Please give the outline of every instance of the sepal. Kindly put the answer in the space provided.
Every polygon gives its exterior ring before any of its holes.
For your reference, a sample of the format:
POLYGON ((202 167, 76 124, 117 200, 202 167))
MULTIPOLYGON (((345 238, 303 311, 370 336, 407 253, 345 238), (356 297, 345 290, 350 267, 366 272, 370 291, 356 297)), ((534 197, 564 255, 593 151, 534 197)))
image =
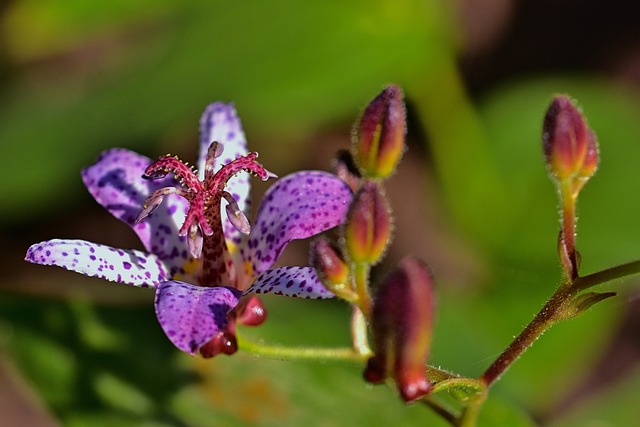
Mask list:
POLYGON ((351 289, 349 284, 350 274, 350 268, 338 248, 325 237, 322 237, 312 242, 310 248, 310 264, 316 271, 318 276, 325 287, 339 297, 348 301, 355 301, 358 297, 351 289))
POLYGON ((563 313, 566 319, 574 318, 582 314, 594 305, 609 298, 616 296, 617 292, 607 292, 603 293, 591 292, 587 292, 574 297, 565 309, 563 313))

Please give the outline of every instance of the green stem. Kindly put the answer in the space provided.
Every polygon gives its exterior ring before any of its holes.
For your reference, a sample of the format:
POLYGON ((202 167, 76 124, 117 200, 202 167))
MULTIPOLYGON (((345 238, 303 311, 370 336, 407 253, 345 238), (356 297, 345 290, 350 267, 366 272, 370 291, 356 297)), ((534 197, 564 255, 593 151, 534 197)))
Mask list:
POLYGON ((566 262, 562 252, 560 256, 567 280, 575 280, 578 276, 578 270, 575 243, 575 210, 577 194, 573 188, 572 179, 565 179, 560 182, 560 194, 562 206, 562 241, 567 258, 566 262))
MULTIPOLYGON (((240 334, 236 332, 236 338, 240 349, 249 353, 270 358, 282 360, 338 360, 358 362, 366 362, 369 357, 371 357, 371 353, 365 353, 361 354, 350 348, 343 347, 333 348, 320 348, 290 347, 268 345, 255 342, 247 339, 240 334)), ((426 371, 427 377, 433 382, 437 382, 454 380, 461 381, 468 380, 477 384, 477 380, 460 378, 444 370, 431 366, 427 366, 426 371)))
POLYGON ((482 394, 471 399, 469 401, 467 405, 464 409, 456 425, 458 427, 475 427, 482 407, 487 396, 487 391, 485 390, 482 394))
POLYGON ((360 354, 356 352, 351 348, 323 348, 287 347, 261 344, 248 340, 237 333, 238 347, 242 350, 257 355, 269 358, 283 360, 338 360, 360 362, 366 361, 370 354, 360 354))
MULTIPOLYGON (((486 388, 485 384, 481 380, 468 378, 455 377, 451 377, 438 382, 434 384, 433 388, 431 393, 436 393, 454 388, 469 389, 474 390, 475 393, 479 393, 484 392, 486 388)), ((428 375, 430 379, 432 377, 428 375)))
POLYGON ((578 277, 574 283, 574 289, 579 292, 606 282, 622 278, 640 273, 640 260, 639 260, 612 267, 583 277, 578 277))
POLYGON ((369 290, 369 279, 370 265, 366 263, 355 263, 352 268, 354 279, 354 288, 355 292, 358 296, 358 300, 357 303, 364 316, 368 320, 370 320, 372 311, 373 302, 369 290))
POLYGON ((408 82, 407 92, 414 104, 422 126, 428 134, 429 149, 432 154, 444 197, 454 219, 464 230, 491 242, 508 238, 513 209, 513 201, 509 196, 506 181, 502 178, 492 153, 482 124, 466 91, 459 71, 454 53, 429 66, 419 80, 408 82), (469 215, 470 206, 474 208, 474 215, 469 215))
POLYGON ((363 355, 371 355, 372 353, 369 346, 367 332, 367 322, 361 310, 358 306, 352 304, 351 332, 353 348, 356 353, 363 355))

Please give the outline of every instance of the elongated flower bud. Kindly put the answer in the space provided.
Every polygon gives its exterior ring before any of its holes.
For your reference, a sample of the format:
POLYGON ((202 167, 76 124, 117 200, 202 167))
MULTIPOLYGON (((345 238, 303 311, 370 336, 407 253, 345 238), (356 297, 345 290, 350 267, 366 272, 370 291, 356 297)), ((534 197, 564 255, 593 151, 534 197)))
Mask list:
POLYGON ((554 98, 546 113, 543 125, 543 150, 548 168, 554 177, 560 180, 573 177, 588 178, 594 174, 598 163, 598 150, 595 136, 589 128, 582 114, 567 96, 559 95, 554 98))
POLYGON ((375 264, 380 260, 391 239, 392 229, 392 223, 389 203, 380 186, 374 182, 369 181, 364 183, 356 194, 349 211, 345 232, 345 242, 348 255, 353 262, 375 264))
POLYGON ((388 85, 366 108, 357 127, 354 141, 355 155, 355 160, 365 176, 372 178, 384 178, 393 173, 403 152, 405 144, 406 123, 405 110, 402 91, 398 86, 388 85))
POLYGON ((430 392, 431 384, 425 376, 426 363, 431 343, 434 305, 433 281, 428 267, 417 258, 409 257, 404 259, 385 281, 380 286, 375 297, 372 315, 372 326, 375 350, 375 355, 368 362, 364 375, 367 381, 375 383, 380 382, 390 375, 394 378, 401 396, 407 402, 419 399, 430 392))
POLYGON ((319 276, 325 285, 330 289, 337 286, 343 286, 348 280, 349 272, 349 268, 347 264, 343 259, 339 250, 327 239, 322 237, 312 242, 310 252, 311 252, 310 261, 311 266, 315 268, 319 276))
POLYGON ((267 311, 259 297, 254 295, 249 297, 244 297, 232 312, 236 315, 236 320, 238 324, 248 326, 259 326, 267 319, 267 311))

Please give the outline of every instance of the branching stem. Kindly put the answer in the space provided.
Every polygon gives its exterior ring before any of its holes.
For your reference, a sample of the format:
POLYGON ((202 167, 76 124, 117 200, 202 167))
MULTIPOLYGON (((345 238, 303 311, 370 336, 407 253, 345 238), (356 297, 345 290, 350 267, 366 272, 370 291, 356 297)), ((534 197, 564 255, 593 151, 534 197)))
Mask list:
POLYGON ((263 344, 248 340, 237 333, 238 346, 241 350, 263 357, 282 360, 340 360, 358 362, 362 362, 366 361, 370 354, 361 354, 348 347, 324 348, 290 347, 263 344))

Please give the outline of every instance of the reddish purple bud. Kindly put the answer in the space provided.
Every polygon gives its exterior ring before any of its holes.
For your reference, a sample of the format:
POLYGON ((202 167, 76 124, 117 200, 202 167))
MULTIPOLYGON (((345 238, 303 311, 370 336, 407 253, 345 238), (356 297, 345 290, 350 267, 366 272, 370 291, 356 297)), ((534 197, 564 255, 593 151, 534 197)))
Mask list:
POLYGON ((559 180, 579 176, 583 178, 588 178, 594 174, 598 164, 598 151, 595 136, 588 126, 582 114, 567 96, 559 95, 554 98, 545 115, 543 126, 543 149, 547 165, 551 173, 559 180))
POLYGON ((392 221, 389 203, 382 189, 377 183, 368 181, 364 183, 355 196, 350 208, 345 229, 345 245, 348 255, 352 262, 374 264, 380 260, 391 240, 392 230, 392 221))
POLYGON ((221 331, 208 342, 199 349, 201 356, 205 358, 211 358, 219 354, 233 355, 237 350, 237 342, 234 331, 235 327, 226 329, 221 331))
POLYGON ((427 358, 430 350, 434 309, 435 309, 433 283, 430 271, 426 265, 416 258, 410 257, 404 259, 379 287, 375 297, 372 315, 372 326, 375 354, 369 361, 363 375, 368 382, 379 383, 389 376, 394 378, 401 396, 407 402, 420 399, 431 391, 431 385, 425 375, 427 358))
POLYGON ((383 178, 389 176, 395 169, 404 150, 405 145, 406 121, 402 89, 395 85, 388 85, 366 108, 357 126, 354 144, 355 160, 365 176, 373 178, 383 178))
POLYGON ((339 249, 326 238, 322 237, 312 242, 310 248, 310 265, 314 268, 325 287, 332 292, 344 299, 351 300, 353 296, 349 286, 349 278, 350 270, 348 265, 344 260, 339 249))
POLYGON ((243 298, 233 312, 237 313, 236 318, 237 323, 247 326, 258 326, 266 320, 267 316, 267 311, 259 297, 253 296, 243 298))

